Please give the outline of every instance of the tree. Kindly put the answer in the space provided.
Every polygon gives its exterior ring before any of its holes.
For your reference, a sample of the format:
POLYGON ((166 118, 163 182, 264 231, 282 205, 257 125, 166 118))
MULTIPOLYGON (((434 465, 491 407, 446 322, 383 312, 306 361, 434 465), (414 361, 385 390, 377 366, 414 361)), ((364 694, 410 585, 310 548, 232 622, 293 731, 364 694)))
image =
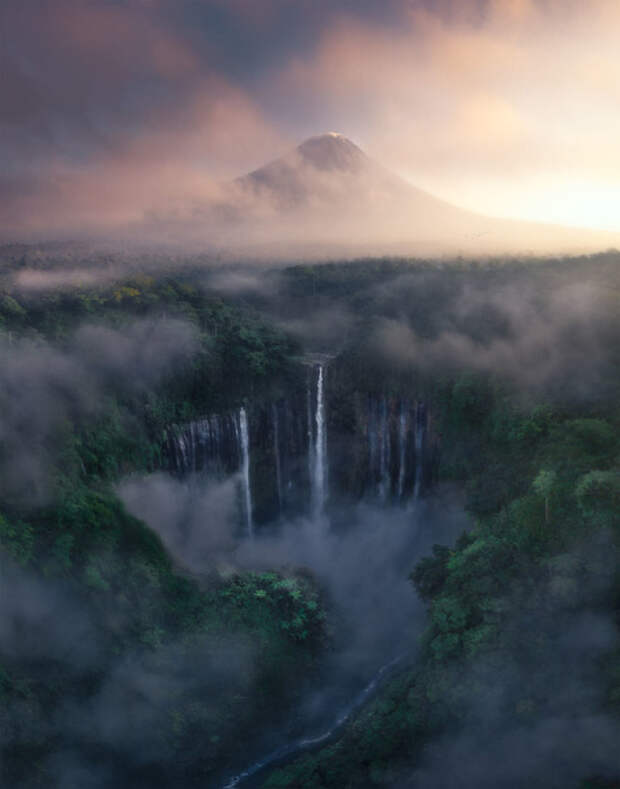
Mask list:
POLYGON ((557 476, 553 470, 541 470, 533 482, 532 486, 535 492, 544 498, 545 506, 545 523, 548 523, 550 518, 550 497, 556 482, 557 476))

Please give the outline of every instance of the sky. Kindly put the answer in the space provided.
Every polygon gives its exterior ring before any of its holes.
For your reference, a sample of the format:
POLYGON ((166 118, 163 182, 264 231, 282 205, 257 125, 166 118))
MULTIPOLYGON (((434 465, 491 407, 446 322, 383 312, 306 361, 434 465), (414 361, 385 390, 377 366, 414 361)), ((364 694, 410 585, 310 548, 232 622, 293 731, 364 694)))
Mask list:
POLYGON ((185 199, 207 198, 219 183, 259 166, 315 134, 333 130, 343 133, 377 160, 416 185, 458 205, 487 214, 620 231, 620 56, 620 4, 615 0, 198 0, 3 0, 0 13, 0 238, 9 239, 69 234, 79 227, 111 226, 139 220, 150 211, 173 210, 185 199))

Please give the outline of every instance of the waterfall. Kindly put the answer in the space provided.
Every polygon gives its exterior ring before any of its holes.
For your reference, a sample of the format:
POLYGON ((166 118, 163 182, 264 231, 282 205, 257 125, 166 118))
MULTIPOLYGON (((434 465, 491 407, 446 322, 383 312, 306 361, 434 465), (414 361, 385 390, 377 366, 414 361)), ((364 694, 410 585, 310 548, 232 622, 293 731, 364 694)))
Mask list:
POLYGON ((415 479, 413 497, 415 501, 419 498, 421 488, 423 472, 423 458, 424 438, 426 427, 426 412, 424 403, 418 403, 416 414, 415 447, 415 479))
POLYGON ((196 425, 194 421, 190 425, 190 469, 195 472, 197 467, 196 436, 196 425))
POLYGON ((380 471, 379 494, 382 499, 386 500, 389 494, 391 486, 390 464, 391 450, 391 442, 387 403, 385 396, 381 403, 380 441, 381 439, 380 452, 380 471))
POLYGON ((306 390, 307 433, 308 461, 308 471, 311 487, 313 489, 314 481, 315 464, 314 457, 313 430, 312 421, 313 417, 312 404, 312 399, 310 383, 308 383, 306 390))
POLYGON ((244 497, 244 505, 248 536, 253 537, 252 506, 252 502, 250 480, 250 458, 249 435, 247 415, 245 410, 242 406, 239 410, 238 419, 242 462, 241 466, 242 474, 242 485, 244 497))
MULTIPOLYGON (((332 374, 325 360, 308 365, 306 383, 287 399, 282 397, 250 407, 206 415, 183 425, 171 425, 167 432, 167 469, 182 477, 194 474, 209 481, 237 475, 243 534, 252 532, 255 525, 275 521, 284 515, 307 513, 318 518, 325 508, 331 488, 332 498, 337 493, 366 497, 378 503, 403 503, 424 496, 430 459, 435 439, 429 426, 430 414, 425 401, 379 393, 367 394, 365 399, 355 394, 354 440, 350 440, 350 423, 346 424, 344 432, 327 435, 329 399, 328 382, 332 389, 332 374), (328 442, 338 459, 329 470, 328 442)), ((338 424, 340 413, 333 422, 338 424)))
POLYGON ((279 510, 279 514, 282 515, 283 507, 282 478, 282 469, 280 452, 279 429, 279 418, 278 409, 276 403, 272 403, 272 408, 273 430, 276 479, 277 493, 279 510))
POLYGON ((187 446, 185 436, 181 435, 177 439, 177 444, 179 452, 180 464, 180 468, 184 470, 189 468, 188 455, 187 446))
POLYGON ((201 472, 216 475, 232 473, 238 469, 241 462, 240 440, 237 414, 227 414, 221 415, 213 414, 191 422, 180 428, 176 427, 169 439, 170 456, 173 468, 177 473, 185 474, 201 472))
POLYGON ((375 414, 375 405, 374 398, 370 397, 368 405, 368 418, 367 429, 369 448, 369 477, 370 483, 374 485, 376 478, 377 452, 377 430, 375 414))
POLYGON ((398 488, 398 499, 402 500, 403 495, 406 467, 406 452, 407 430, 407 416, 405 408, 405 403, 401 401, 400 415, 399 420, 399 465, 398 488))
POLYGON ((386 395, 379 397, 369 397, 366 433, 368 444, 368 471, 367 480, 369 493, 385 503, 391 500, 404 502, 411 498, 415 499, 421 496, 424 482, 426 446, 427 440, 427 411, 426 404, 419 400, 414 406, 405 397, 396 405, 386 395))
POLYGON ((324 366, 320 364, 318 368, 316 407, 315 419, 316 423, 315 445, 311 461, 313 460, 313 472, 311 476, 312 486, 312 511, 314 516, 322 515, 327 492, 327 440, 325 420, 324 386, 325 378, 324 366))

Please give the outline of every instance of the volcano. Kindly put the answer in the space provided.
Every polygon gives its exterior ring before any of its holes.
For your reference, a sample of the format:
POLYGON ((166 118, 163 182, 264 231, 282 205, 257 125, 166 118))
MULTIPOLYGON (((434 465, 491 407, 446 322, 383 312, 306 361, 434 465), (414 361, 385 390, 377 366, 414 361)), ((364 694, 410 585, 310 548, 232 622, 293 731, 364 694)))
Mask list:
POLYGON ((620 245, 620 237, 616 234, 489 217, 460 208, 419 188, 379 164, 343 134, 328 132, 308 139, 282 156, 226 184, 217 205, 201 208, 195 217, 220 249, 242 250, 258 256, 321 257, 386 255, 448 255, 588 252, 620 245))
POLYGON ((434 197, 408 183, 376 162, 344 135, 334 132, 329 132, 306 140, 291 152, 236 180, 236 185, 255 196, 270 200, 282 209, 313 205, 318 208, 322 203, 332 211, 341 200, 340 209, 348 213, 347 206, 353 204, 359 209, 365 204, 376 211, 387 207, 392 214, 395 209, 407 212, 412 209, 425 213, 446 212, 453 213, 453 219, 468 213, 434 197))

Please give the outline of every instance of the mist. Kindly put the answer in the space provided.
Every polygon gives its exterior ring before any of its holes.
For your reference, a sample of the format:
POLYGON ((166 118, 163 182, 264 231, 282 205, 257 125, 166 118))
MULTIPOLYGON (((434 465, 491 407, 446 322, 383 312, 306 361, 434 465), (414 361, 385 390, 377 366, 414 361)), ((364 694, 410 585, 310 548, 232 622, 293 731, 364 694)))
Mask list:
POLYGON ((593 789, 620 784, 620 319, 620 122, 617 0, 72 0, 0 1, 0 764, 0 784, 15 789, 174 789, 254 787, 309 789, 593 789))
MULTIPOLYGON (((579 4, 465 0, 462 4, 391 1, 379 9, 372 3, 331 2, 291 9, 277 0, 268 3, 260 16, 244 2, 169 3, 114 5, 98 2, 84 9, 64 0, 43 3, 37 15, 11 3, 2 9, 2 26, 12 34, 4 55, 5 165, 0 190, 5 207, 0 233, 8 240, 144 235, 143 222, 149 217, 190 218, 221 186, 281 155, 308 136, 335 128, 367 148, 373 157, 420 187, 470 211, 546 222, 617 229, 616 109, 610 89, 618 75, 613 33, 618 23, 617 9, 606 0, 579 4)), ((374 237, 361 213, 354 237, 386 243, 378 218, 374 237)), ((399 245, 402 223, 391 223, 390 243, 399 245)), ((571 244, 589 246, 588 234, 577 231, 571 244)), ((319 242, 319 226, 306 233, 306 242, 319 242)), ((246 240, 257 240, 265 233, 255 228, 246 240)), ((280 237, 286 234, 284 221, 275 230, 280 237)), ((523 235, 521 250, 531 242, 523 235)), ((201 238, 207 244, 211 228, 201 238)))
POLYGON ((601 665, 619 648, 620 640, 614 616, 604 609, 603 602, 613 591, 616 556, 612 534, 602 533, 589 543, 576 545, 553 563, 548 577, 534 585, 516 582, 511 593, 501 602, 509 613, 502 644, 494 653, 461 667, 466 695, 453 701, 461 717, 453 730, 430 745, 408 782, 396 786, 462 788, 554 787, 576 786, 585 775, 616 780, 620 765, 617 745, 620 735, 619 722, 605 699, 605 689, 600 680, 601 665))
POLYGON ((456 491, 446 487, 437 496, 404 509, 364 505, 331 515, 341 526, 334 527, 327 518, 286 520, 260 533, 252 540, 236 538, 239 528, 238 486, 234 477, 218 484, 192 474, 182 480, 161 474, 127 479, 119 486, 119 495, 131 513, 143 520, 160 535, 176 561, 196 575, 219 573, 225 577, 246 571, 309 572, 321 589, 333 632, 329 653, 322 658, 317 677, 300 678, 301 697, 297 699, 293 724, 263 732, 255 755, 278 747, 300 736, 314 736, 323 732, 383 665, 395 659, 410 661, 416 655, 419 638, 426 622, 425 606, 417 597, 408 576, 414 564, 436 543, 450 544, 471 525, 456 491))
MULTIPOLYGON (((64 695, 50 712, 44 700, 11 697, 0 716, 0 747, 4 753, 20 743, 26 733, 34 744, 54 738, 55 746, 40 763, 40 768, 60 788, 109 786, 111 782, 122 784, 134 773, 136 786, 146 786, 143 771, 155 770, 158 785, 173 785, 175 750, 166 733, 170 718, 179 706, 200 692, 202 724, 208 721, 226 693, 247 693, 254 684, 255 647, 246 639, 232 635, 215 639, 205 633, 169 642, 155 651, 136 649, 120 657, 110 647, 110 634, 120 613, 111 604, 78 599, 73 582, 41 577, 14 565, 2 556, 0 579, 0 647, 3 657, 3 668, 16 677, 27 666, 34 681, 43 681, 50 670, 55 672, 56 682, 69 682, 76 687, 92 687, 93 693, 64 695)), ((231 721, 221 733, 232 734, 237 722, 231 721)))
POLYGON ((3 446, 0 462, 2 481, 0 487, 4 496, 40 503, 50 495, 50 474, 62 445, 63 432, 68 421, 91 418, 104 407, 106 394, 118 392, 128 395, 142 394, 188 361, 197 349, 197 335, 191 324, 176 319, 158 320, 136 320, 123 328, 87 324, 77 329, 64 344, 52 345, 43 340, 3 337, 0 341, 0 372, 2 415, 0 422, 0 440, 3 446))
MULTIPOLYGON (((618 343, 615 295, 604 279, 611 257, 589 261, 472 264, 392 261, 296 268, 196 264, 189 300, 173 305, 193 319, 162 317, 154 287, 152 316, 81 323, 52 340, 28 331, 3 334, 2 493, 17 512, 52 503, 66 427, 93 424, 111 399, 119 403, 122 432, 129 435, 139 420, 131 402, 144 403, 178 375, 182 404, 165 412, 170 426, 160 444, 200 415, 235 415, 243 405, 263 433, 251 448, 258 469, 274 461, 274 402, 284 425, 286 409, 298 408, 294 430, 307 438, 306 395, 315 396, 305 364, 314 352, 329 355, 326 398, 332 498, 323 517, 280 516, 267 512, 277 499, 267 472, 255 475, 267 502, 256 519, 254 540, 244 538, 240 475, 198 474, 177 468, 162 446, 149 474, 126 465, 112 482, 93 477, 92 492, 121 500, 116 517, 134 517, 126 525, 171 565, 165 582, 174 590, 192 588, 198 600, 188 616, 198 630, 181 634, 141 608, 175 619, 175 610, 142 558, 119 567, 112 536, 107 545, 105 522, 89 565, 61 578, 7 565, 1 651, 9 664, 43 672, 51 660, 74 687, 93 690, 59 703, 39 738, 58 737, 58 747, 41 759, 41 768, 60 786, 101 786, 130 780, 136 786, 172 785, 198 762, 223 783, 266 753, 326 733, 386 664, 405 679, 423 666, 429 606, 417 597, 409 574, 436 544, 454 547, 460 534, 477 530, 466 483, 439 484, 431 467, 420 498, 378 501, 362 469, 369 438, 369 397, 398 417, 403 403, 424 403, 429 415, 427 462, 434 464, 439 415, 429 382, 458 380, 464 372, 502 383, 514 402, 550 402, 551 407, 594 417, 615 392, 615 354, 618 343), (303 666, 288 696, 270 709, 255 700, 264 684, 270 688, 258 626, 242 627, 243 597, 228 632, 200 614, 255 573, 280 573, 285 583, 303 579, 325 613, 323 640, 306 659, 296 643, 281 661, 303 666), (214 341, 206 317, 219 308, 232 325, 234 353, 260 352, 271 336, 255 330, 262 320, 274 331, 276 352, 292 337, 290 362, 227 399, 211 383, 210 354, 201 354, 200 393, 181 384, 200 351, 214 341), (343 447, 352 447, 351 489, 341 496, 338 462, 343 447), (177 740, 166 738, 171 719, 177 740)), ((498 603, 504 613, 503 651, 453 666, 468 688, 455 703, 457 720, 427 746, 401 786, 564 786, 587 773, 611 774, 619 767, 614 749, 618 725, 607 711, 595 667, 618 647, 617 627, 606 606, 614 570, 602 559, 614 556, 611 541, 598 545, 569 545, 561 561, 541 567, 545 582, 513 587, 498 603)), ((79 295, 78 267, 61 265, 54 276, 17 273, 15 293, 26 311, 69 288, 79 295)), ((11 701, 7 749, 41 717, 41 709, 11 701)), ((303 487, 309 450, 302 441, 290 450, 303 487)), ((116 281, 95 270, 88 286, 116 281)))
POLYGON ((191 479, 179 480, 163 471, 147 476, 131 477, 121 482, 118 488, 118 494, 129 512, 149 525, 162 539, 166 547, 180 566, 194 573, 204 573, 217 567, 218 562, 224 562, 231 556, 236 544, 238 512, 237 492, 238 482, 234 477, 220 482, 191 479))
MULTIPOLYGON (((20 213, 45 217, 49 205, 58 206, 59 217, 49 217, 47 226, 23 231, 11 241, 81 241, 103 250, 111 244, 136 252, 146 248, 153 253, 200 254, 265 262, 295 259, 308 261, 362 256, 413 255, 438 258, 455 255, 546 254, 593 252, 620 246, 620 234, 607 231, 564 227, 548 224, 494 218, 467 210, 423 191, 371 159, 357 145, 340 135, 328 134, 309 138, 296 148, 282 151, 281 157, 250 173, 219 182, 196 178, 170 164, 155 184, 151 172, 147 177, 122 175, 114 187, 120 194, 110 199, 110 211, 102 210, 98 191, 94 200, 90 184, 84 197, 79 181, 62 187, 67 196, 48 195, 41 205, 20 213)), ((20 273, 19 281, 28 287, 40 285, 42 277, 20 273)), ((69 269, 63 278, 69 283, 88 282, 89 278, 69 269)))
POLYGON ((450 543, 470 524, 454 492, 448 488, 430 502, 419 502, 410 509, 375 507, 363 504, 333 517, 346 523, 345 527, 333 531, 327 519, 312 520, 301 518, 281 523, 252 540, 238 540, 239 482, 234 476, 222 482, 210 482, 199 475, 189 475, 182 480, 161 472, 152 475, 128 478, 119 485, 118 492, 129 512, 144 521, 159 534, 175 559, 193 573, 208 573, 221 568, 222 572, 306 568, 316 577, 347 630, 342 640, 351 657, 369 668, 390 653, 410 649, 417 635, 405 624, 416 618, 422 621, 423 613, 407 577, 417 558, 429 552, 433 543, 450 543))
POLYGON ((495 286, 458 283, 450 294, 435 289, 440 281, 426 283, 405 275, 386 286, 377 298, 377 313, 369 343, 369 354, 388 369, 403 372, 415 370, 431 375, 441 371, 455 373, 465 370, 501 378, 523 392, 574 402, 609 396, 612 390, 616 348, 620 337, 615 317, 617 306, 614 294, 587 275, 575 281, 541 283, 538 287, 528 282, 508 282, 495 286), (431 312, 424 303, 419 306, 423 317, 417 317, 416 301, 426 289, 436 298, 436 309, 431 312))

